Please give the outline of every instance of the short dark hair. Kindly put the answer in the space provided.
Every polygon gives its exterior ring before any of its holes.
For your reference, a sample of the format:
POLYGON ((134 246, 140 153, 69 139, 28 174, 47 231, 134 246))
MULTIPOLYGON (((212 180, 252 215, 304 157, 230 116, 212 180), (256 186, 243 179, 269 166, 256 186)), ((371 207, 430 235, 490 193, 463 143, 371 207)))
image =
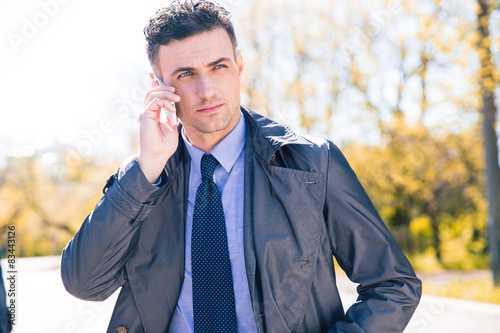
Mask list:
POLYGON ((230 13, 224 8, 216 2, 207 0, 185 0, 183 1, 175 0, 169 6, 160 9, 149 19, 148 24, 144 27, 144 32, 147 43, 146 45, 148 57, 155 74, 160 75, 159 68, 158 50, 161 45, 166 45, 173 40, 181 40, 205 32, 211 31, 217 28, 224 28, 229 36, 233 47, 235 58, 237 54, 237 41, 233 26, 230 20, 230 13))

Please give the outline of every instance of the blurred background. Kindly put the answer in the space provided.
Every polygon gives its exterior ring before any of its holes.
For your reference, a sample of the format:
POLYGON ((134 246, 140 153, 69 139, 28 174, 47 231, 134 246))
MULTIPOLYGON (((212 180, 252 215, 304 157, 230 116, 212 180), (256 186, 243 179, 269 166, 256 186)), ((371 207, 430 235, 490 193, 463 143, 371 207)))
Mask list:
MULTIPOLYGON (((498 0, 273 0, 226 0, 221 2, 231 11, 247 70, 242 86, 242 104, 287 125, 295 131, 329 138, 341 148, 387 225, 423 280, 424 293, 500 305, 500 264, 500 176, 498 158, 497 110, 500 105, 500 13, 498 0)), ((7 227, 16 226, 16 257, 58 256, 102 195, 102 187, 124 158, 135 153, 137 146, 137 117, 141 110, 144 94, 151 84, 142 30, 149 16, 170 1, 0 0, 0 249, 4 258, 8 253, 7 227)))

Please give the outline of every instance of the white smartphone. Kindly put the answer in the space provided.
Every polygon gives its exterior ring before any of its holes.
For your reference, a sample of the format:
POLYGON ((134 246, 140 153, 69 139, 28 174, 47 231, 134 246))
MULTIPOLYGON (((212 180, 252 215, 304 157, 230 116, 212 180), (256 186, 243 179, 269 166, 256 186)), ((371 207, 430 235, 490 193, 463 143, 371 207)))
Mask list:
MULTIPOLYGON (((170 118, 171 121, 174 126, 176 126, 178 121, 176 114, 169 111, 164 108, 162 108, 162 112, 166 117, 170 118)), ((159 78, 154 74, 154 79, 156 79, 159 83, 160 85, 165 86, 165 85, 161 79, 159 78)), ((174 108, 175 109, 176 107, 174 102, 172 101, 171 100, 171 104, 174 108)))

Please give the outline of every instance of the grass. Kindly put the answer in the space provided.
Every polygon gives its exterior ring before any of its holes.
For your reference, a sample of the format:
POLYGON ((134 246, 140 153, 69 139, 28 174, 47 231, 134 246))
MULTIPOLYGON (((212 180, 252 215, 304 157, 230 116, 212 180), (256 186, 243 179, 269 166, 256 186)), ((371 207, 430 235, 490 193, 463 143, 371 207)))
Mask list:
MULTIPOLYGON (((460 299, 500 305, 500 287, 495 287, 491 271, 484 269, 456 269, 452 270, 443 268, 443 266, 438 263, 433 256, 420 256, 418 257, 412 257, 411 260, 413 266, 417 272, 417 276, 423 281, 423 293, 430 295, 460 299)), ((344 273, 338 265, 335 259, 336 272, 342 274, 344 273)), ((485 265, 481 263, 480 267, 485 265)))
POLYGON ((486 268, 490 265, 486 256, 470 256, 463 258, 454 258, 447 255, 447 260, 443 263, 439 263, 432 253, 411 256, 410 260, 419 277, 423 282, 423 293, 432 295, 495 304, 500 304, 500 287, 494 287, 492 272, 486 268))
POLYGON ((465 272, 461 271, 447 271, 438 273, 426 274, 417 274, 423 280, 423 293, 433 295, 460 299, 495 304, 500 304, 500 287, 495 287, 493 281, 491 272, 484 270, 465 272))

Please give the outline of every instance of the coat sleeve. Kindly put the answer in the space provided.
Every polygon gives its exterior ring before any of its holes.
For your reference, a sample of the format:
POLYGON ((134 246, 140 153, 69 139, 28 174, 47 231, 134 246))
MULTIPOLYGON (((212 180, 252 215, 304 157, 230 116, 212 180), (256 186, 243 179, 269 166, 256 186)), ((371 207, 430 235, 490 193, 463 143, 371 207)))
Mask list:
POLYGON ((412 316, 419 302, 421 294, 421 282, 416 276, 409 262, 384 224, 350 166, 338 148, 330 143, 327 191, 325 206, 325 214, 329 236, 331 240, 333 253, 339 264, 353 282, 357 283, 358 300, 347 311, 344 321, 338 321, 329 332, 386 332, 402 332, 412 316))
POLYGON ((94 209, 87 217, 78 231, 62 252, 61 267, 61 274, 63 283, 67 291, 76 297, 84 300, 101 301, 106 299, 125 283, 127 278, 124 266, 127 261, 132 255, 141 224, 153 208, 161 192, 161 188, 155 187, 148 182, 134 157, 124 162, 115 176, 111 185, 94 209))

